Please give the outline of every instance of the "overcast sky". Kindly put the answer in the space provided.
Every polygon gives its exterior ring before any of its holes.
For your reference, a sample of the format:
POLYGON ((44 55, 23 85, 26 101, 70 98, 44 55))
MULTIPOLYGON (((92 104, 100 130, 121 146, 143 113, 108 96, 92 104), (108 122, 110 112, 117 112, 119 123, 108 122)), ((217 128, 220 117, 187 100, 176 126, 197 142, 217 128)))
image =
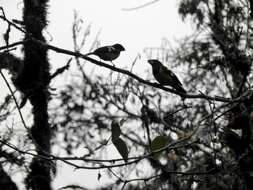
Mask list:
MULTIPOLYGON (((73 50, 71 28, 73 21, 73 14, 74 10, 78 11, 79 15, 84 19, 84 27, 91 23, 91 35, 95 35, 102 28, 100 37, 101 45, 108 45, 116 43, 122 43, 126 50, 117 61, 119 67, 127 63, 131 63, 137 54, 142 52, 145 47, 159 46, 163 38, 168 39, 171 43, 175 39, 179 39, 186 34, 189 33, 190 25, 182 22, 177 13, 177 8, 178 0, 161 0, 149 6, 140 9, 129 11, 124 9, 132 8, 150 2, 142 0, 75 0, 71 1, 67 0, 52 0, 49 4, 49 22, 45 34, 47 39, 53 38, 49 43, 65 49, 73 50)), ((88 187, 94 187, 97 183, 96 179, 98 171, 73 171, 73 168, 65 167, 64 171, 60 170, 55 182, 57 187, 72 182, 81 183, 83 180, 88 187), (92 180, 86 180, 87 173, 92 180)), ((21 19, 22 9, 23 5, 21 0, 0 0, 0 5, 4 8, 6 15, 9 19, 21 19)), ((53 65, 53 69, 66 62, 62 55, 58 55, 54 53, 50 55, 50 60, 53 65)), ((19 32, 12 30, 11 37, 11 42, 19 41, 22 37, 19 32)), ((2 37, 4 29, 2 20, 0 23, 0 47, 4 44, 2 37)), ((142 69, 144 65, 148 67, 144 57, 135 68, 142 69)), ((8 92, 4 84, 2 79, 0 79, 1 95, 3 91, 8 92)), ((142 71, 136 70, 137 73, 142 71)), ((0 95, 0 98, 4 96, 0 95)))

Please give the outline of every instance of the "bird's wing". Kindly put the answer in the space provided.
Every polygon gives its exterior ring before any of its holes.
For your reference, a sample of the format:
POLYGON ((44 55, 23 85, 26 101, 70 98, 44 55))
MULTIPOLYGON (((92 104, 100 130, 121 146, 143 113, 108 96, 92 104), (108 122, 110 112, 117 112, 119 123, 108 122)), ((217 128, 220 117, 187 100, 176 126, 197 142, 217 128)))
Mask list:
POLYGON ((164 66, 162 66, 162 73, 163 71, 165 75, 169 75, 173 81, 174 81, 180 85, 182 86, 182 84, 179 80, 177 76, 170 70, 166 67, 164 66))
POLYGON ((94 53, 96 53, 94 54, 99 53, 97 54, 104 53, 112 52, 116 49, 111 46, 103 46, 105 47, 101 47, 95 50, 94 53))

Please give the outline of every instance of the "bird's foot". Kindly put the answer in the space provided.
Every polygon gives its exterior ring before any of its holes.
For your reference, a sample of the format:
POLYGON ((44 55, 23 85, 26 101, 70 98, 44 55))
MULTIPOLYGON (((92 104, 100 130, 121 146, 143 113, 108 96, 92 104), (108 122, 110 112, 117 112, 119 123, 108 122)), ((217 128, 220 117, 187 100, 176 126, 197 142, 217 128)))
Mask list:
POLYGON ((111 60, 111 62, 114 68, 116 66, 114 64, 111 60))

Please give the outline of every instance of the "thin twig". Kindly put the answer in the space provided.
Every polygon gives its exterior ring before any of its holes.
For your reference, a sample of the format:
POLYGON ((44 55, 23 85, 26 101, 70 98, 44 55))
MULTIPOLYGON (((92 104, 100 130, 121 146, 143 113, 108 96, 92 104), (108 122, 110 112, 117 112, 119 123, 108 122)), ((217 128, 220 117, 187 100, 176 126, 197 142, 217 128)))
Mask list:
POLYGON ((148 2, 144 4, 134 7, 130 8, 122 8, 122 10, 127 11, 131 11, 140 9, 146 7, 155 3, 161 0, 154 0, 149 2, 148 2))
POLYGON ((26 124, 24 120, 23 116, 20 109, 16 98, 12 89, 11 88, 11 87, 6 78, 0 69, 0 73, 5 82, 5 83, 7 86, 14 100, 16 106, 18 110, 18 112, 20 116, 22 122, 24 126, 28 131, 29 129, 26 124))
POLYGON ((50 80, 51 80, 60 74, 62 74, 64 71, 69 69, 70 61, 71 63, 72 59, 71 57, 67 62, 68 63, 64 66, 59 68, 50 76, 50 80))
POLYGON ((20 45, 22 45, 26 42, 24 41, 19 41, 5 46, 1 46, 0 49, 1 50, 7 50, 12 47, 14 47, 20 45))

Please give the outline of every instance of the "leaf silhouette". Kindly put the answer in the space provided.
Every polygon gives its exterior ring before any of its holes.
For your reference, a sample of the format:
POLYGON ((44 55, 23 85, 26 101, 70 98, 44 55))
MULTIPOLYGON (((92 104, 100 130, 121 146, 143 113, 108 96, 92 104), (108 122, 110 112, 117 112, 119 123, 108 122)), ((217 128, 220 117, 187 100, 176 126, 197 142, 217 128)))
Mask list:
MULTIPOLYGON (((163 136, 158 136, 153 139, 151 143, 151 152, 155 152, 158 151, 163 148, 167 146, 169 142, 169 138, 167 136, 161 135, 163 136)), ((159 152, 155 153, 154 154, 154 158, 157 159, 159 158, 162 153, 162 151, 159 152)))
POLYGON ((120 155, 121 155, 125 162, 126 164, 128 157, 128 149, 126 144, 121 138, 115 139, 112 138, 112 141, 114 145, 118 151, 120 155))
POLYGON ((121 131, 119 123, 115 121, 113 121, 111 125, 112 139, 113 140, 117 140, 119 137, 121 133, 121 131))

